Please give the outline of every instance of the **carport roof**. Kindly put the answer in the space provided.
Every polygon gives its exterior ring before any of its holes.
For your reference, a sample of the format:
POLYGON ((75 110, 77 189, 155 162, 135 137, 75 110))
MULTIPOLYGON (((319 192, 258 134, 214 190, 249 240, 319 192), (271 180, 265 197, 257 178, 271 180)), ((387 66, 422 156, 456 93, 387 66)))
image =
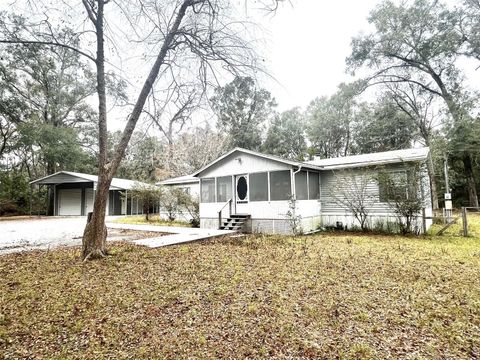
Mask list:
MULTIPOLYGON (((56 185, 66 183, 72 183, 89 182, 98 183, 98 176, 88 174, 72 172, 65 171, 61 171, 54 174, 50 175, 44 177, 30 182, 31 185, 56 185)), ((139 185, 150 186, 152 185, 132 180, 123 179, 117 178, 113 178, 111 183, 110 190, 130 190, 136 185, 141 184, 139 185)))

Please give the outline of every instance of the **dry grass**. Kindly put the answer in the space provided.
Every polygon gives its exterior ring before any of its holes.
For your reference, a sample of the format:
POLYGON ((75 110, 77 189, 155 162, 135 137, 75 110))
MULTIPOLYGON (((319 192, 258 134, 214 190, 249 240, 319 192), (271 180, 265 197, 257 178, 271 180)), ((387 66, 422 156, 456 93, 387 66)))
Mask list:
POLYGON ((480 239, 449 236, 430 238, 336 235, 325 234, 300 238, 254 236, 241 239, 224 239, 151 250, 122 242, 111 247, 113 254, 105 260, 81 264, 78 248, 0 256, 0 358, 167 358, 312 358, 369 359, 373 358, 436 359, 470 359, 480 357, 480 239))
POLYGON ((183 221, 176 220, 174 221, 170 221, 162 219, 157 215, 149 215, 149 221, 146 220, 145 215, 130 215, 128 216, 122 217, 113 221, 114 223, 133 224, 147 225, 168 226, 191 227, 190 223, 183 221))

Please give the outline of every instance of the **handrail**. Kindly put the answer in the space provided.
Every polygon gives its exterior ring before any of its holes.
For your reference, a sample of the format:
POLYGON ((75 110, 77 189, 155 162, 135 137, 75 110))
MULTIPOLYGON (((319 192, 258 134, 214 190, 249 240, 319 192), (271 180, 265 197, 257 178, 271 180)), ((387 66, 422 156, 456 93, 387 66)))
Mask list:
POLYGON ((229 205, 229 216, 231 215, 232 209, 232 205, 231 207, 232 201, 232 199, 228 199, 230 200, 226 201, 219 211, 218 214, 218 227, 220 228, 222 225, 222 212, 224 208, 228 205, 229 205))

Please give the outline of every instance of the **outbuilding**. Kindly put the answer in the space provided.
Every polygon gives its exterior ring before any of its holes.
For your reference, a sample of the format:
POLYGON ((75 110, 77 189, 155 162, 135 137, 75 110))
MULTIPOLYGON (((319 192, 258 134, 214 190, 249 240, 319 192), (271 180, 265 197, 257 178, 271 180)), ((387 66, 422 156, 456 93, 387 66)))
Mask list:
MULTIPOLYGON (((98 178, 96 175, 64 171, 61 171, 30 182, 31 185, 44 186, 52 186, 54 195, 54 215, 63 216, 81 216, 93 211, 93 207, 98 178)), ((107 206, 107 215, 130 215, 143 213, 143 205, 137 199, 133 199, 128 195, 128 191, 135 187, 139 182, 125 179, 113 178, 111 183, 107 206)))

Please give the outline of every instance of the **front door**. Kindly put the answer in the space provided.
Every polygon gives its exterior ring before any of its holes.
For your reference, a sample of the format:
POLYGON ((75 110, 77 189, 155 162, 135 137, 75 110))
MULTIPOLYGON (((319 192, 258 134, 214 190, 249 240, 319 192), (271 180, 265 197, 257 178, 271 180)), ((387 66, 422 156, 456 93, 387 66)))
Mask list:
POLYGON ((243 175, 235 175, 235 209, 237 214, 249 214, 248 208, 249 196, 248 177, 247 173, 243 175))

